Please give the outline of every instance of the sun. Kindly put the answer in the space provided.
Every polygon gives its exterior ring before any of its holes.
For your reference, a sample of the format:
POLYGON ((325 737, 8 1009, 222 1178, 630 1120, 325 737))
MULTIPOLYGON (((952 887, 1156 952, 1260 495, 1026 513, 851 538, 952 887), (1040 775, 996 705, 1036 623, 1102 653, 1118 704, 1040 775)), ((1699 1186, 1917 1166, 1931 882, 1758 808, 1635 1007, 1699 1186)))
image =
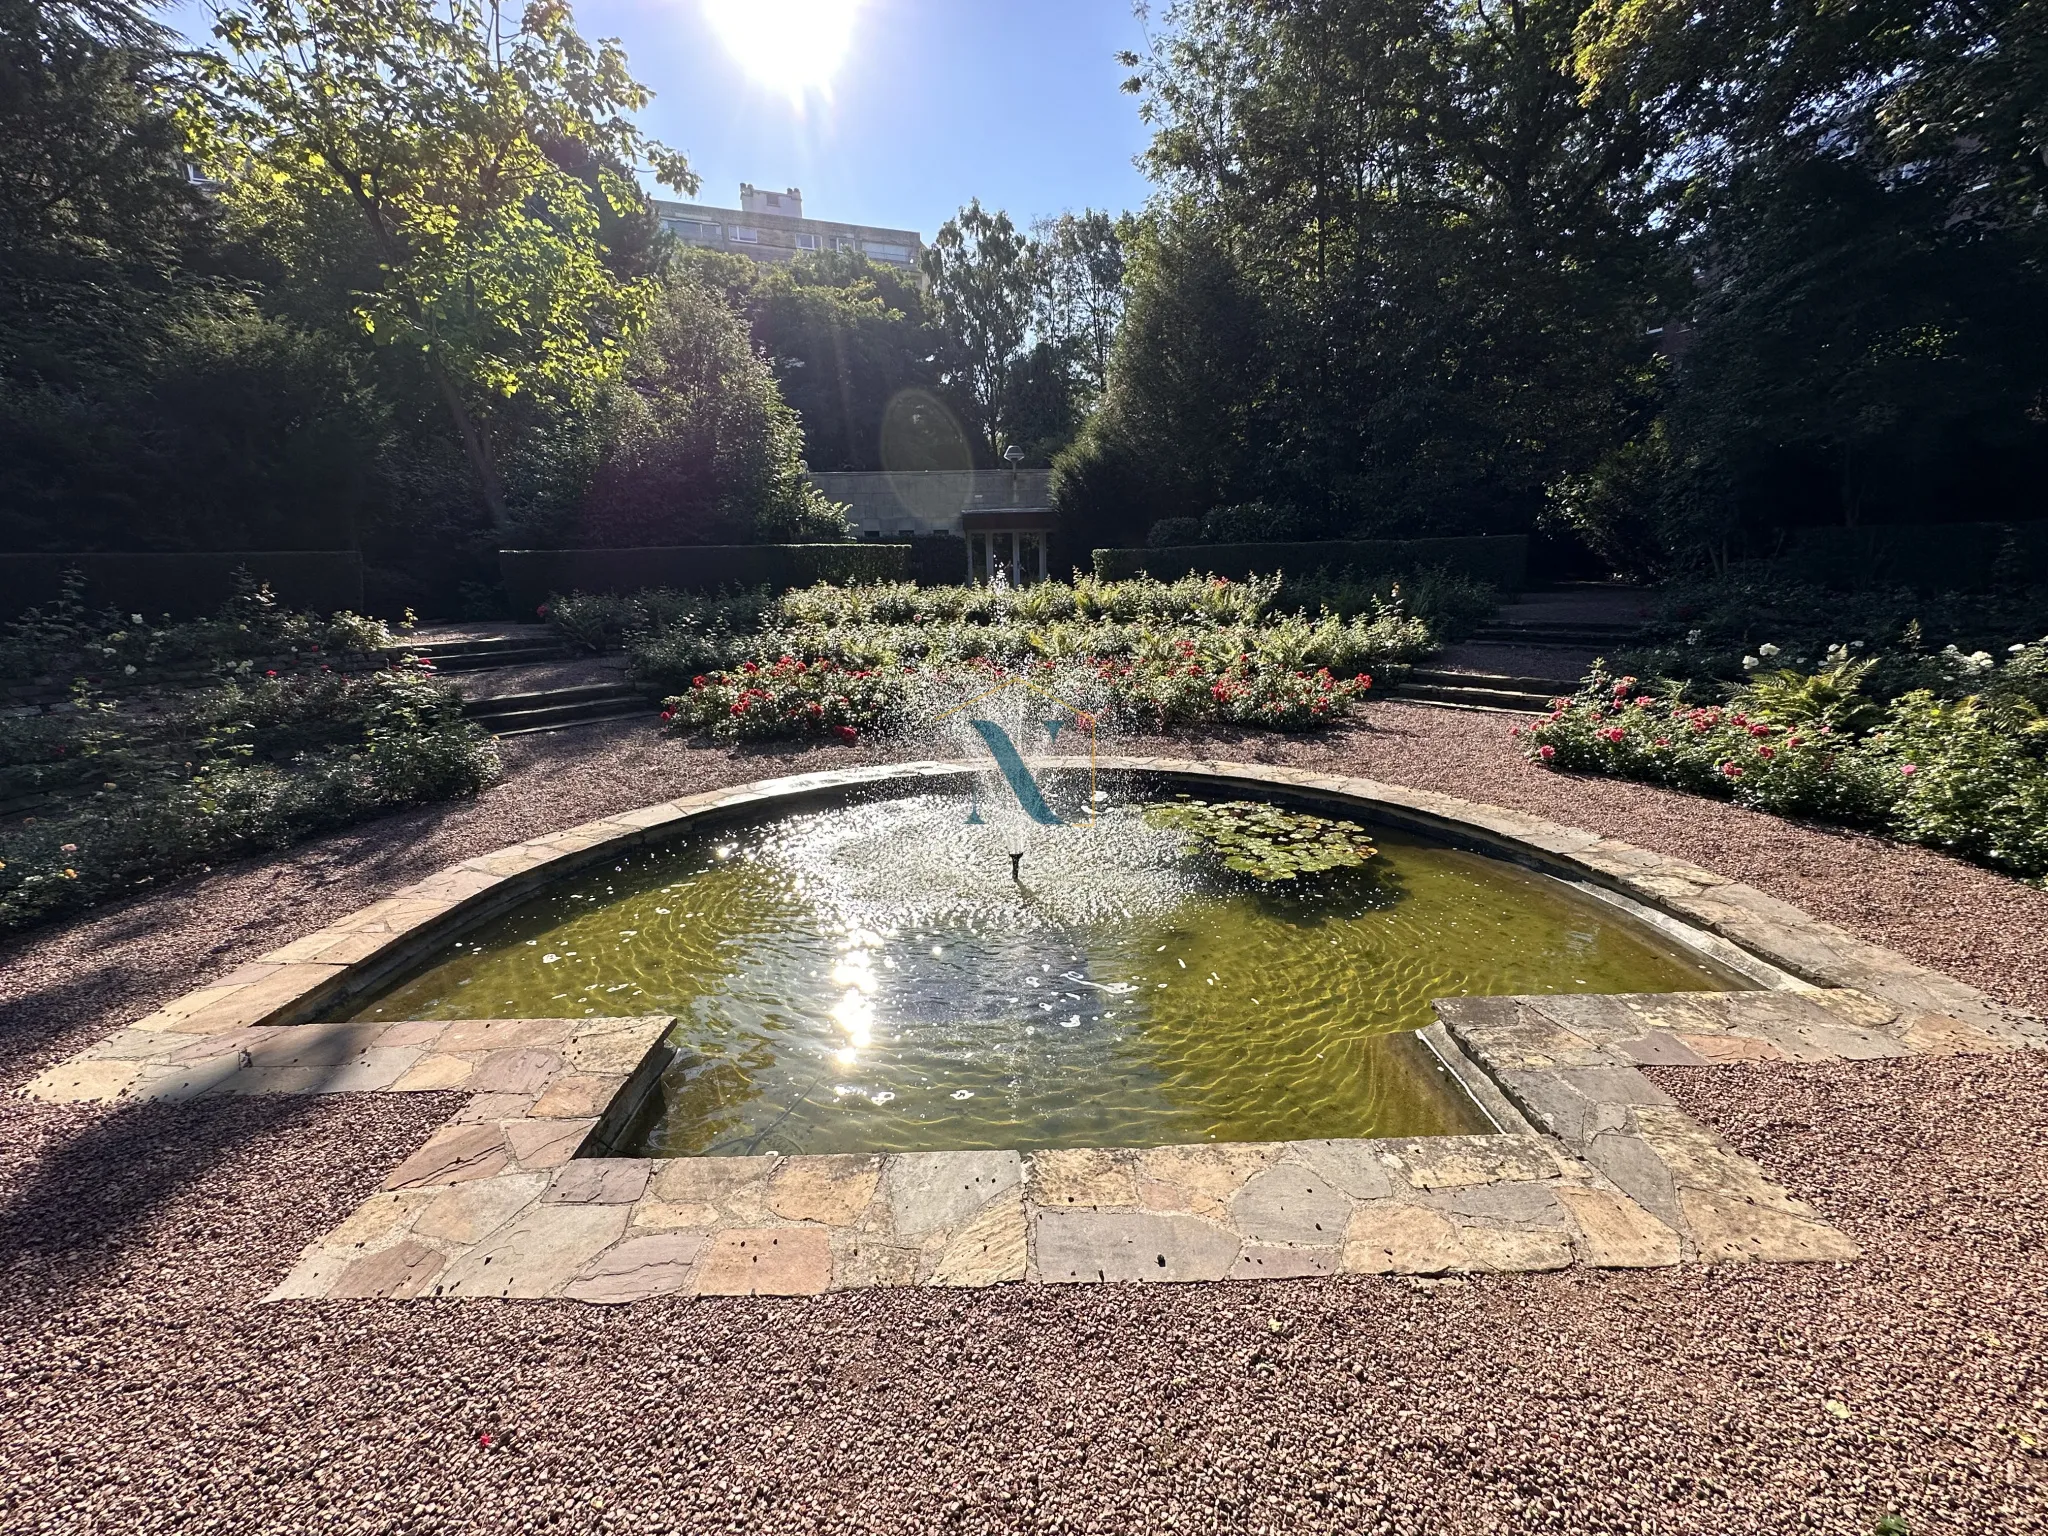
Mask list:
POLYGON ((827 92, 848 51, 860 0, 702 0, 705 19, 744 71, 759 83, 784 92, 799 104, 809 92, 827 92))

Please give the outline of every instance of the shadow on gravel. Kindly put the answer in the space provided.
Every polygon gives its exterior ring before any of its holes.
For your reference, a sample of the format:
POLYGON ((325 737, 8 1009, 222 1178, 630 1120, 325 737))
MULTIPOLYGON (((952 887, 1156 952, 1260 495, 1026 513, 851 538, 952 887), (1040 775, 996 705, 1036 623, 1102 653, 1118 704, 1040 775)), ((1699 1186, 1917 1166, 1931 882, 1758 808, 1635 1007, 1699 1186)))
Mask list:
MULTIPOLYGON (((159 1230, 164 1219, 257 1141, 280 1135, 308 1116, 321 1100, 291 1095, 134 1104, 103 1111, 44 1149, 0 1206, 0 1298, 13 1322, 61 1308, 81 1293, 119 1282, 146 1250, 163 1242, 198 1243, 216 1236, 202 1209, 174 1230, 159 1230)), ((207 1205, 233 1204, 232 1190, 216 1190, 207 1205)))
POLYGON ((0 1085, 11 1087, 28 1074, 27 1067, 38 1055, 46 1054, 53 1038, 69 1030, 89 1029, 90 1037, 62 1050, 62 1055, 97 1040, 158 1004, 153 1000, 184 989, 166 987, 161 974, 151 974, 129 959, 109 960, 37 986, 26 987, 0 1003, 0 1085))

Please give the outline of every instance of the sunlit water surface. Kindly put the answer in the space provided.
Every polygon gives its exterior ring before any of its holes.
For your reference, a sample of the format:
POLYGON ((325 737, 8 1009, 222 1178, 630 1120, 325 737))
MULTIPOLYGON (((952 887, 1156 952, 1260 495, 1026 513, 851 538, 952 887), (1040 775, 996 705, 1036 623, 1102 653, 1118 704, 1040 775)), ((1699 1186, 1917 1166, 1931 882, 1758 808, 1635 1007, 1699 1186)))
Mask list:
POLYGON ((661 1155, 1086 1146, 1461 1133, 1492 1128, 1411 1032, 1431 1022, 1430 1000, 1451 995, 1713 991, 1743 984, 1689 951, 1557 881, 1484 856, 1374 829, 1380 853, 1367 872, 1303 896, 1254 887, 1183 853, 1179 838, 1144 826, 1138 805, 1106 808, 1096 825, 1034 832, 1019 883, 1011 881, 1012 829, 965 824, 962 798, 932 794, 806 811, 628 856, 565 881, 451 947, 446 957, 357 1013, 364 1020, 675 1014, 678 1055, 640 1151, 661 1155))

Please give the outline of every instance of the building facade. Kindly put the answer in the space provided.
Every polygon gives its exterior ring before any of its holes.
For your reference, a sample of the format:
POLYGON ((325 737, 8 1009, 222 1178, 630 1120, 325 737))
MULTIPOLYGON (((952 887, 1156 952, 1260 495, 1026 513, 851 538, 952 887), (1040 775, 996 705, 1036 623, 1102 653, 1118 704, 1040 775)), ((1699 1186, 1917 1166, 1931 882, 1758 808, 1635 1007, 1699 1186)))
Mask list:
POLYGON ((739 209, 653 199, 653 206, 663 228, 686 243, 745 256, 763 262, 788 261, 805 252, 856 252, 879 264, 915 270, 923 241, 915 231, 811 219, 804 216, 800 189, 770 192, 742 183, 739 209))

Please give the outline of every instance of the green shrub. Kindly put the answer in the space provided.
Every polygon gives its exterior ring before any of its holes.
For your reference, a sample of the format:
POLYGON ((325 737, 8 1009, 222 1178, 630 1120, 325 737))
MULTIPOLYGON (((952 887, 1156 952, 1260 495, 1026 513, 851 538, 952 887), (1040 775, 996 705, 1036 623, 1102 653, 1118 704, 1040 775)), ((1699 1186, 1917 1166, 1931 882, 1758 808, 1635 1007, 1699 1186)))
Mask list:
POLYGON ((88 614, 72 594, 10 626, 0 649, 38 669, 24 675, 68 682, 69 699, 58 707, 0 718, 0 802, 13 810, 0 825, 0 932, 62 915, 238 853, 268 848, 392 808, 472 793, 497 775, 498 760, 488 737, 464 719, 459 694, 432 678, 430 666, 400 655, 396 638, 376 622, 345 614, 324 619, 280 610, 261 589, 243 593, 211 619, 153 628, 132 616, 88 614))
POLYGON ((1427 627, 1388 598, 1355 615, 1271 612, 1279 578, 1234 582, 1209 577, 1111 582, 1078 576, 1073 583, 1048 582, 1006 592, 980 587, 922 587, 908 583, 810 587, 785 594, 770 607, 757 634, 677 625, 641 634, 629 646, 631 676, 668 696, 672 730, 706 729, 717 735, 812 734, 845 726, 864 731, 892 726, 911 672, 929 682, 1024 672, 1074 678, 1101 696, 1105 710, 1144 730, 1218 722, 1275 729, 1311 729, 1340 720, 1370 684, 1365 674, 1425 655, 1433 643, 1427 627), (824 699, 818 688, 844 688, 824 699))
POLYGON ((2048 720, 2030 696, 2048 667, 2048 642, 2011 648, 2002 667, 1985 652, 1959 658, 1981 690, 1957 699, 1916 688, 1881 706, 1861 691, 1878 669, 1874 660, 1852 661, 1838 648, 1828 667, 1810 675, 1783 668, 1755 679, 1726 705, 1691 704, 1675 684, 1644 691, 1633 677, 1612 678, 1598 668, 1575 697, 1560 700, 1537 727, 1515 730, 1530 758, 1560 770, 1605 773, 1728 798, 1774 813, 1867 827, 2027 878, 2048 877, 2048 720))
POLYGON ((1233 544, 1296 540, 1302 537, 1302 519, 1291 509, 1261 500, 1213 509, 1203 518, 1199 528, 1203 542, 1219 544, 1233 544))

